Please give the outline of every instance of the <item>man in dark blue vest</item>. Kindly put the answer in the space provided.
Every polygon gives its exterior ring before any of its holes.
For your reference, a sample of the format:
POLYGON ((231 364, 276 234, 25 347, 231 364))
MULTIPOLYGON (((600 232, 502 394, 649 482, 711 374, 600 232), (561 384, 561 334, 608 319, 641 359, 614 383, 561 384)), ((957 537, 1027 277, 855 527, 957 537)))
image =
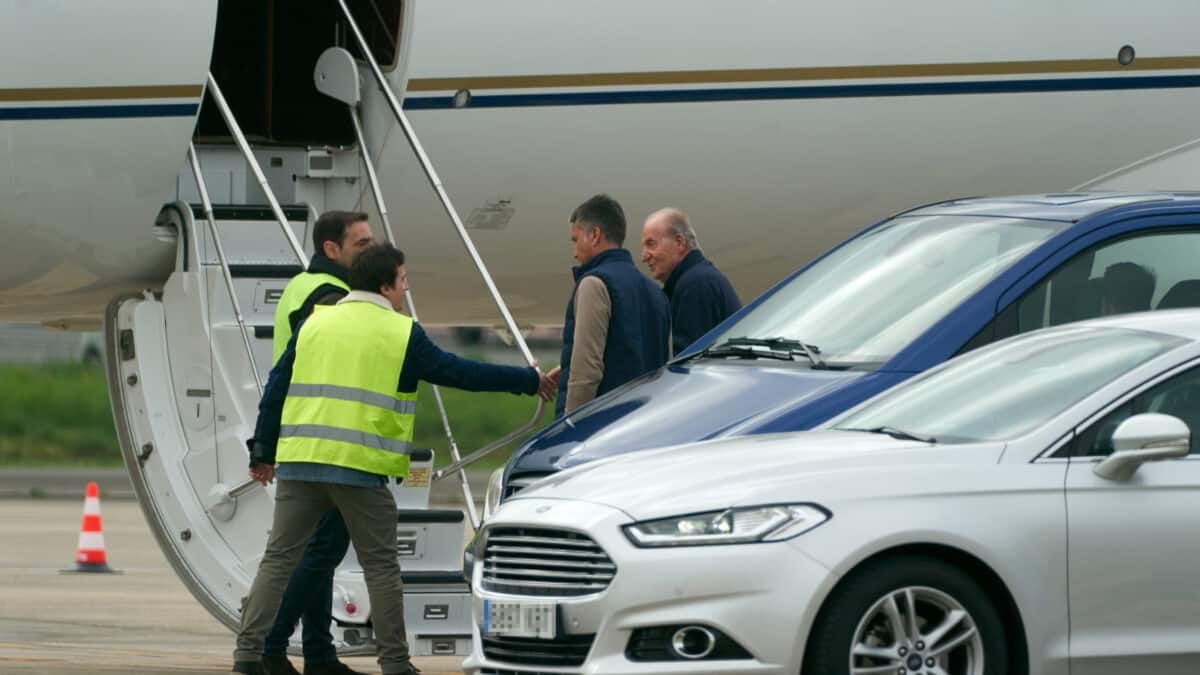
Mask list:
POLYGON ((651 214, 644 223, 642 238, 643 251, 642 259, 648 266, 653 277, 661 283, 671 306, 672 353, 678 355, 691 344, 740 308, 741 303, 731 283, 700 251, 697 237, 685 213, 677 209, 667 208, 651 214))
POLYGON ((574 256, 579 265, 573 269, 575 284, 565 316, 561 365, 549 375, 558 379, 556 415, 561 416, 639 376, 663 366, 669 357, 669 308, 666 298, 657 286, 636 268, 630 252, 622 246, 627 231, 623 209, 615 199, 603 194, 592 197, 577 208, 570 219, 574 256))

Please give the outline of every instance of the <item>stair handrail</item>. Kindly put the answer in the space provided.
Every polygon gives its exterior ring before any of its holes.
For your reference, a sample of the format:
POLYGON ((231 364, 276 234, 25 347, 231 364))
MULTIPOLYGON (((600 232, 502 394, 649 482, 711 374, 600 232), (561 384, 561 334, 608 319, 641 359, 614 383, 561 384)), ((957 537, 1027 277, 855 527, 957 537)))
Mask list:
MULTIPOLYGON (((389 219, 387 207, 372 158, 368 152, 365 137, 358 115, 357 106, 347 106, 359 147, 360 154, 381 220, 385 236, 390 244, 396 246, 396 239, 389 219)), ((452 458, 456 462, 461 461, 462 457, 453 433, 439 385, 433 384, 432 389, 452 458)), ((480 519, 474 501, 473 493, 465 472, 459 472, 460 479, 464 500, 473 529, 479 529, 480 519)), ((413 299, 411 288, 406 288, 405 297, 409 313, 414 321, 419 321, 418 313, 413 299)))
POLYGON ((493 300, 504 319, 507 327, 526 360, 532 366, 536 362, 484 263, 462 221, 452 203, 441 180, 395 95, 388 83, 350 11, 345 0, 337 0, 346 18, 366 61, 374 76, 409 144, 416 154, 423 169, 441 204, 454 225, 463 244, 483 278, 493 300))
MULTIPOLYGON (((212 204, 193 143, 188 142, 187 155, 200 197, 202 205, 218 257, 224 281, 229 295, 257 389, 260 399, 263 393, 263 385, 248 333, 246 323, 236 291, 229 265, 217 226, 212 204)), ((202 262, 197 260, 198 265, 202 262)))
MULTIPOLYGON (((463 223, 451 201, 442 181, 418 138, 399 101, 389 85, 345 0, 337 0, 339 5, 358 46, 375 79, 407 141, 414 152, 429 182, 483 280, 512 337, 530 366, 536 368, 536 361, 463 223)), ((536 409, 530 421, 502 438, 439 470, 433 472, 432 480, 439 480, 460 471, 466 466, 533 430, 539 425, 546 403, 539 398, 536 409)))
MULTIPOLYGON (((255 177, 275 216, 291 249, 296 256, 302 269, 307 267, 307 258, 266 178, 245 137, 213 74, 210 71, 207 75, 206 90, 217 107, 230 133, 255 177)), ((259 483, 252 478, 244 481, 229 491, 229 496, 235 499, 256 487, 259 483)), ((219 236, 215 227, 215 218, 211 216, 211 203, 207 203, 207 195, 205 189, 202 193, 202 202, 206 202, 207 215, 210 219, 215 242, 219 242, 219 236)), ((252 365, 256 385, 261 396, 263 389, 258 368, 252 365)), ((202 181, 198 160, 193 164, 193 170, 198 179, 202 181)), ((222 267, 227 276, 227 283, 232 283, 232 279, 228 272, 228 266, 223 263, 222 267)), ((231 294, 236 310, 240 314, 239 304, 231 288, 231 294)), ((189 148, 192 159, 195 160, 194 146, 190 143, 189 148)), ((243 326, 242 332, 244 340, 248 342, 249 338, 243 326)), ((219 255, 223 257, 223 249, 217 243, 219 255)), ((250 356, 252 364, 254 360, 251 349, 250 356)))
POLYGON ((221 91, 215 78, 210 71, 207 78, 207 89, 218 109, 236 143, 253 173, 273 212, 289 244, 303 268, 307 267, 308 260, 300 243, 291 228, 288 221, 244 135, 221 91))

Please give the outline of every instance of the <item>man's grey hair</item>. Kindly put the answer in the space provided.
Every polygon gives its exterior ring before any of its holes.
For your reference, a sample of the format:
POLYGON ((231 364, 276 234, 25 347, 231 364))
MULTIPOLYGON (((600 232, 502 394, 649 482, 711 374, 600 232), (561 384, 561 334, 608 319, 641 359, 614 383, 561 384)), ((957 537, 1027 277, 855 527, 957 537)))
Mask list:
POLYGON ((584 230, 599 229, 607 241, 618 246, 623 245, 626 234, 626 222, 623 210, 619 203, 607 194, 599 194, 590 198, 578 207, 571 215, 570 222, 584 230))
POLYGON ((687 214, 682 210, 675 208, 664 208, 651 214, 650 219, 664 218, 673 235, 683 235, 687 250, 700 250, 697 234, 691 225, 687 214))

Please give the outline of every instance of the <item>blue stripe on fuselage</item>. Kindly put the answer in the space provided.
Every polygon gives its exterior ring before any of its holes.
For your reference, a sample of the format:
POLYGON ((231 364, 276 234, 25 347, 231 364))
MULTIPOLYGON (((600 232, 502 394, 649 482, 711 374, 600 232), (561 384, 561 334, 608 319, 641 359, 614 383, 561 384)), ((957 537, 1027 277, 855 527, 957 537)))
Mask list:
MULTIPOLYGON (((474 94, 467 108, 489 108, 706 102, 921 96, 1055 92, 1073 92, 1183 88, 1200 87, 1200 75, 1177 75, 1173 76, 1138 76, 1008 80, 800 86, 713 89, 691 89, 603 91, 552 93, 474 94)), ((454 109, 453 95, 407 97, 403 106, 410 110, 454 109)))
POLYGON ((45 120, 139 118, 156 117, 191 117, 196 115, 199 106, 194 103, 181 104, 113 105, 75 106, 7 107, 0 106, 0 120, 45 120))
MULTIPOLYGON (((493 108, 748 101, 990 94, 1106 91, 1200 87, 1200 75, 1138 76, 942 82, 893 83, 708 89, 672 89, 510 94, 475 94, 467 108, 493 108)), ((0 107, 0 120, 98 119, 194 116, 199 108, 195 103, 181 104, 12 107, 0 107)), ((408 96, 403 107, 410 110, 454 109, 452 95, 438 96, 408 96)))

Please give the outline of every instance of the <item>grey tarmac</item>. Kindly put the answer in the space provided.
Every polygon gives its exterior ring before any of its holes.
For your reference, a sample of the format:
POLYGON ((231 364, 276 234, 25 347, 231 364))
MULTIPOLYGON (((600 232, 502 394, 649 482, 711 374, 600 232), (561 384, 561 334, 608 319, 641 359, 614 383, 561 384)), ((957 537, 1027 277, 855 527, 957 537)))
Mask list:
MULTIPOLYGON (((9 467, 0 469, 0 499, 61 499, 82 501, 86 484, 91 481, 97 482, 102 500, 131 500, 136 498, 131 482, 125 470, 120 468, 88 468, 66 467, 42 468, 9 467)), ((463 498, 459 479, 452 477, 434 483, 431 495, 431 502, 436 505, 462 505, 463 498)), ((490 471, 468 471, 467 476, 476 501, 481 502, 485 493, 490 471)))
MULTIPOLYGON (((59 570, 73 568, 83 503, 82 491, 77 501, 14 499, 0 500, 0 639, 0 674, 140 675, 229 672, 233 635, 204 611, 175 576, 158 549, 135 501, 122 500, 101 501, 108 564, 122 574, 63 574, 59 570)), ((425 674, 461 673, 461 657, 430 657, 415 660, 425 674)), ((380 672, 372 656, 345 659, 355 669, 370 673, 380 672)))

